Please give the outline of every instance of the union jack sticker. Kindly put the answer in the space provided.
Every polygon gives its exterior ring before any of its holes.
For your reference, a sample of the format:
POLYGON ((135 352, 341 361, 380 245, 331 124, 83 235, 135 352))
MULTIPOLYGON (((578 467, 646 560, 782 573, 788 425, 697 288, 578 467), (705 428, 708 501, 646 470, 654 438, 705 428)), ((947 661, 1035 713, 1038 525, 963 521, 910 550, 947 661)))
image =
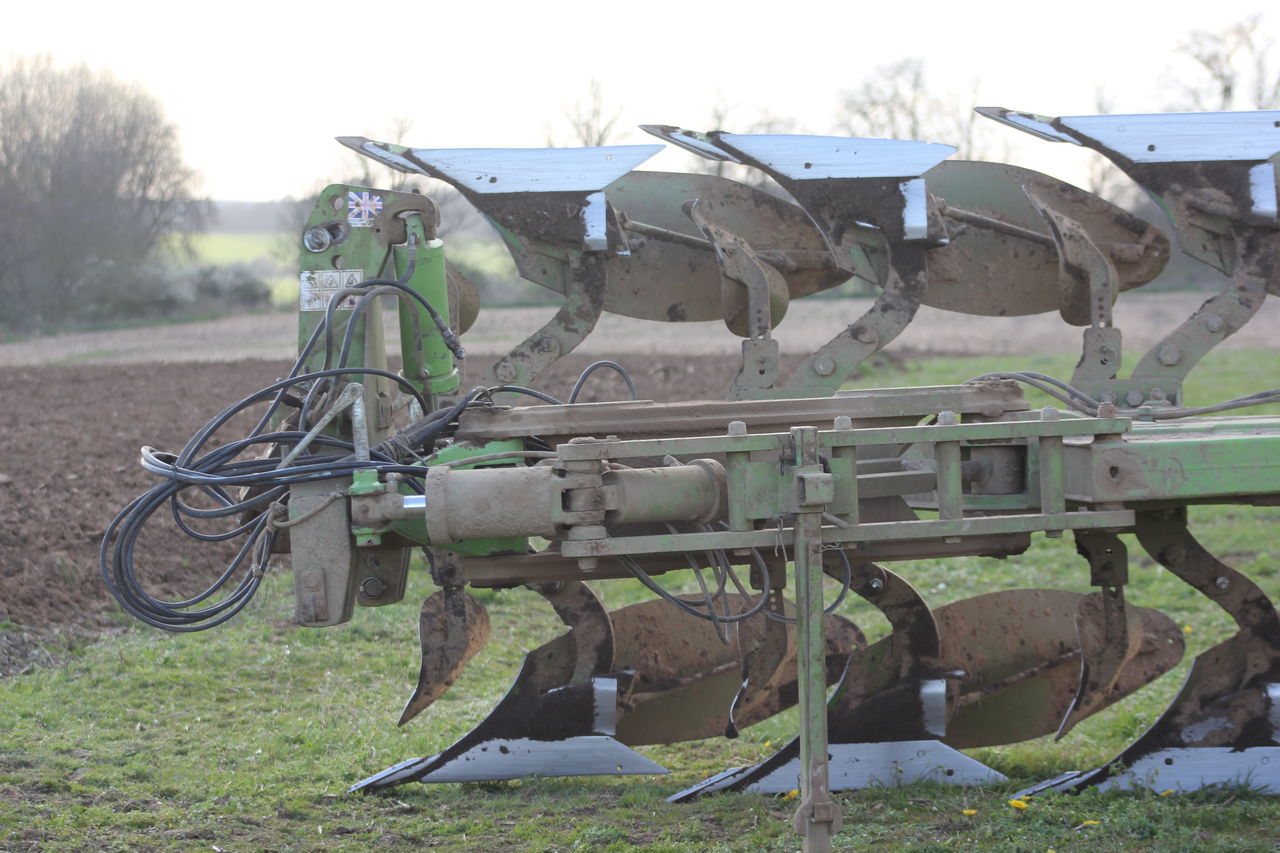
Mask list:
POLYGON ((359 192, 349 191, 347 195, 348 221, 352 227, 369 227, 374 219, 382 209, 383 201, 381 196, 368 192, 359 192))

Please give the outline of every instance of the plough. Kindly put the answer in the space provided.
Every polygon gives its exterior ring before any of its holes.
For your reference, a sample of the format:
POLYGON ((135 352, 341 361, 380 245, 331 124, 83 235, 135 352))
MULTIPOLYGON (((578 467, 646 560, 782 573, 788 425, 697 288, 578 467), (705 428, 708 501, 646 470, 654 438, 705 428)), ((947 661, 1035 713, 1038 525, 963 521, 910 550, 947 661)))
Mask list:
POLYGON ((343 137, 340 142, 392 168, 451 184, 493 224, 524 277, 564 296, 556 315, 492 365, 465 365, 462 341, 479 308, 474 286, 449 263, 428 196, 335 184, 321 193, 302 231, 299 356, 288 377, 220 413, 176 455, 143 448, 142 462, 162 483, 121 511, 102 542, 103 577, 125 609, 166 630, 198 630, 226 621, 250 600, 274 552, 290 552, 299 624, 326 627, 403 598, 411 550, 423 548, 435 586, 419 613, 423 663, 401 725, 439 698, 490 636, 487 612, 467 588, 525 588, 550 605, 569 631, 527 654, 512 689, 476 728, 439 754, 407 760, 354 784, 362 792, 407 783, 665 771, 632 747, 730 735, 798 704, 799 734, 761 764, 728 770, 670 797, 675 802, 723 791, 801 792, 795 822, 808 850, 827 850, 841 819, 832 791, 921 780, 973 785, 1004 778, 960 750, 1067 733, 1078 723, 1178 665, 1183 635, 1169 617, 1126 600, 1128 532, 1152 558, 1226 611, 1239 630, 1198 657, 1170 708, 1138 740, 1102 767, 1046 781, 1028 792, 1116 786, 1184 790, 1237 781, 1280 794, 1280 617, 1257 584, 1208 553, 1187 530, 1186 506, 1201 503, 1273 504, 1280 493, 1280 420, 1217 413, 1280 399, 1278 389, 1198 408, 1183 400, 1183 379, 1209 350, 1239 329, 1280 286, 1276 164, 1280 161, 1280 112, 1062 117, 982 107, 981 114, 1046 140, 1087 146, 1113 161, 1160 204, 1183 252, 1225 275, 1225 287, 1121 374, 1122 338, 1111 313, 1119 294, 1156 278, 1172 253, 1164 231, 1092 194, 1026 168, 949 159, 955 148, 916 141, 728 133, 646 125, 661 141, 764 173, 773 191, 707 175, 636 171, 661 145, 532 150, 434 150, 343 137), (604 312, 668 322, 720 320, 741 340, 741 367, 722 401, 566 403, 531 387, 540 372, 583 342, 604 312), (854 368, 898 337, 921 305, 989 317, 1055 312, 1082 331, 1082 356, 1069 380, 1015 371, 942 387, 841 391, 854 368), (910 560, 968 555, 1007 556, 1070 532, 1095 593, 1010 588, 932 608, 910 582, 910 560), (178 517, 227 518, 243 544, 224 576, 205 595, 179 603, 152 599, 132 566, 133 543, 143 522, 163 507, 178 517), (784 376, 774 333, 791 303, 856 278, 877 289, 874 304, 784 376), (855 594, 885 615, 893 632, 872 645, 839 610, 855 594), (609 612, 591 587, 618 578, 638 579, 655 597, 609 612), (397 301, 402 370, 388 370, 380 296, 397 301), (266 410, 243 440, 210 441, 227 419, 255 405, 266 410), (658 578, 690 569, 700 592, 676 596, 658 578), (1045 390, 1060 406, 1031 409, 1021 387, 1045 390), (839 597, 824 601, 823 577, 840 582, 839 597), (195 509, 193 491, 213 500, 215 509, 195 509))

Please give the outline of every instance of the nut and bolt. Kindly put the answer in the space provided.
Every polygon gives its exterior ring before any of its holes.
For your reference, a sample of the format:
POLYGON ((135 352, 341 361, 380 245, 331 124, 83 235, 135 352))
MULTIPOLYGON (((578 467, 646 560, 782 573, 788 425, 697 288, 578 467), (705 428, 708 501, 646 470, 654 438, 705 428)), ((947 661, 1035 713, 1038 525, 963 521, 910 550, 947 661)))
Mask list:
POLYGON ((1171 343, 1166 343, 1159 348, 1157 355, 1159 362, 1165 366, 1173 366, 1179 363, 1182 358, 1182 352, 1179 347, 1171 343))
POLYGON ((880 591, 884 586, 884 582, 880 577, 876 577, 869 580, 869 588, 874 591, 880 591))
POLYGON ((936 421, 938 425, 957 425, 960 421, 959 417, 954 411, 944 410, 938 414, 936 421))
POLYGON ((1114 402, 1104 401, 1098 406, 1097 415, 1100 418, 1112 418, 1116 416, 1117 410, 1114 402))
POLYGON ((1125 400, 1129 407, 1136 407, 1140 405, 1145 398, 1143 392, 1137 389, 1131 389, 1126 393, 1125 400))
POLYGON ((1208 331, 1215 333, 1221 332, 1225 326, 1225 322, 1222 317, 1216 314, 1208 314, 1204 319, 1204 323, 1208 331))
POLYGON ((744 436, 748 434, 748 428, 744 421, 739 420, 729 421, 727 428, 727 435, 732 436, 744 436))
POLYGON ((380 598, 384 593, 386 589, 386 584, 379 578, 373 576, 364 578, 360 585, 360 591, 366 598, 373 599, 380 598))
POLYGON ((1224 591, 1229 587, 1230 583, 1229 579, 1224 576, 1220 576, 1214 579, 1214 585, 1219 591, 1224 591))
POLYGON ((509 362, 504 361, 495 366, 495 375, 499 382, 504 383, 512 382, 516 378, 517 372, 516 368, 509 362))
POLYGON ((875 330, 866 326, 859 326, 854 331, 854 335, 855 339, 864 344, 871 344, 877 342, 879 337, 875 330))
POLYGON ((834 372, 835 368, 834 360, 828 356, 819 356, 813 363, 812 368, 815 373, 820 376, 829 376, 834 372))

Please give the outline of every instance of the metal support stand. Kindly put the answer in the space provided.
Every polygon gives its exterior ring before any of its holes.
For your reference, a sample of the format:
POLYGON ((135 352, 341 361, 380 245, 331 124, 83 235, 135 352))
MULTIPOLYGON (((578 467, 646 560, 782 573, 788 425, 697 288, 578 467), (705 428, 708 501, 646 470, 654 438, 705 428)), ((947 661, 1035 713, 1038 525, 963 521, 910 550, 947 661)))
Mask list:
POLYGON ((841 811, 831 798, 828 759, 825 670, 822 539, 822 506, 806 478, 822 474, 818 450, 818 429, 811 427, 791 428, 794 453, 797 511, 795 515, 795 559, 797 626, 797 661, 801 723, 800 764, 802 771, 800 782, 801 800, 793 821, 797 830, 803 836, 805 853, 824 853, 831 850, 832 838, 841 826, 841 811))

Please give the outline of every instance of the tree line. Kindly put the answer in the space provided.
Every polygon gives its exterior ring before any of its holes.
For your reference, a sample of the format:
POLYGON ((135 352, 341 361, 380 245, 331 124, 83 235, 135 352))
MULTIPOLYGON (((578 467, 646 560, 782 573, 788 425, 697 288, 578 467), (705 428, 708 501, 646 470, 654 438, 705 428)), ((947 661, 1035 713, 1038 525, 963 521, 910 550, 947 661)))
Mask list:
MULTIPOLYGON (((0 329, 21 330, 164 313, 195 296, 250 303, 263 299, 266 290, 237 271, 183 268, 184 238, 206 227, 212 207, 195 193, 196 175, 183 159, 175 128, 153 96, 108 74, 83 67, 57 68, 48 57, 18 61, 0 71, 0 329)), ((968 107, 973 98, 931 90, 923 59, 907 58, 877 70, 841 96, 831 130, 848 135, 925 139, 958 144, 960 157, 1001 159, 1002 153, 968 107)), ((1177 50, 1195 71, 1183 77, 1166 110, 1280 109, 1280 71, 1275 64, 1275 45, 1265 37, 1257 15, 1220 30, 1192 32, 1177 50)), ((547 130, 547 144, 606 145, 618 139, 620 110, 610 108, 600 81, 591 81, 586 97, 565 108, 559 133, 547 130)), ((712 106, 709 125, 744 132, 793 132, 799 129, 794 119, 768 114, 744 117, 722 97, 712 106)), ((423 186, 438 199, 446 225, 462 231, 474 225, 473 213, 456 195, 423 186)), ((405 176, 381 174, 363 157, 350 176, 355 184, 401 186, 405 176)), ((1086 188, 1112 198, 1122 184, 1108 167, 1099 163, 1086 188)), ((725 166, 702 161, 690 166, 724 173, 725 166)), ((1099 92, 1096 111, 1109 112, 1109 100, 1099 92)), ((404 120, 391 133, 392 142, 409 130, 404 120)))

